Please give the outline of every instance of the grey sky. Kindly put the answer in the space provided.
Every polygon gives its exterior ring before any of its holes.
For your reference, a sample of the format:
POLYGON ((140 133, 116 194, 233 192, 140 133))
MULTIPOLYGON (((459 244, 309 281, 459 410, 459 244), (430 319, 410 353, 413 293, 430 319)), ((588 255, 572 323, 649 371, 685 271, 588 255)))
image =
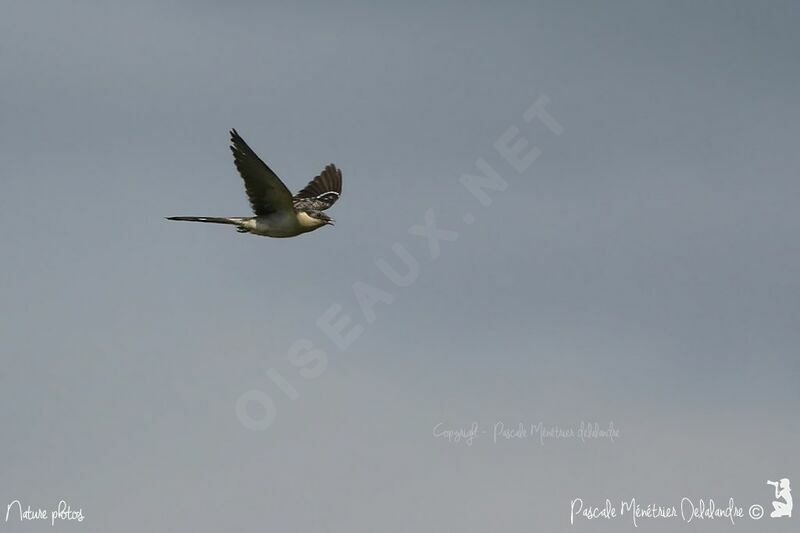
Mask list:
MULTIPOLYGON (((58 526, 73 531, 561 531, 569 528, 569 501, 630 498, 668 504, 684 496, 769 505, 772 494, 765 479, 799 478, 798 364, 800 139, 799 5, 789 2, 450 2, 376 6, 365 2, 55 2, 10 0, 0 19, 0 217, 2 246, 0 320, 0 510, 13 500, 50 509, 62 499, 84 510, 85 522, 58 526), (343 199, 331 210, 337 226, 285 241, 238 235, 231 228, 167 223, 166 215, 247 215, 249 207, 226 145, 233 126, 295 191, 332 161, 344 170, 343 199), (497 421, 573 426, 583 421, 613 422, 622 434, 614 443, 565 441, 450 444, 431 435, 436 423, 466 428, 474 419, 488 430, 497 421), (528 171, 518 175, 494 150, 493 142, 512 125, 543 152, 528 171), (483 156, 510 184, 485 208, 458 183, 483 156), (267 431, 249 431, 235 416, 236 399, 247 390, 261 390, 275 402, 276 419, 267 431), (420 261, 419 278, 405 289, 391 285, 374 264, 400 242, 420 261), (343 352, 315 324, 333 303, 365 327, 363 335, 343 352), (296 340, 309 339, 328 356, 323 375, 307 380, 286 357, 296 340), (431 261, 425 240, 408 232, 432 208, 440 227, 460 232, 457 242, 441 242, 441 256, 431 261), (376 304, 376 322, 367 325, 352 292, 354 282, 370 283, 395 297, 390 305, 376 304), (542 94, 565 131, 557 137, 539 122, 525 124, 521 114, 542 94), (300 395, 291 401, 266 374, 271 367, 300 395)), ((51 531, 50 525, 0 520, 0 531, 51 531)), ((582 531, 626 531, 628 522, 577 523, 582 531)), ((653 521, 643 531, 674 531, 676 523, 653 521)), ((743 519, 736 531, 762 531, 765 524, 743 519)), ((696 526, 704 531, 730 530, 717 520, 696 526)), ((789 531, 791 522, 771 521, 769 530, 789 531)))

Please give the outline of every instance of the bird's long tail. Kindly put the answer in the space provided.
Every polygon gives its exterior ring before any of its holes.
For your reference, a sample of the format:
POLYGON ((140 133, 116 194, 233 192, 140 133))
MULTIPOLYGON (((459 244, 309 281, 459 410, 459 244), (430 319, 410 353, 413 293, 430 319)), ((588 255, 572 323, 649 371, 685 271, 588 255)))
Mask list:
POLYGON ((229 224, 234 225, 239 225, 246 219, 238 217, 205 217, 183 216, 177 216, 175 217, 166 217, 168 220, 181 221, 201 222, 208 223, 229 224))

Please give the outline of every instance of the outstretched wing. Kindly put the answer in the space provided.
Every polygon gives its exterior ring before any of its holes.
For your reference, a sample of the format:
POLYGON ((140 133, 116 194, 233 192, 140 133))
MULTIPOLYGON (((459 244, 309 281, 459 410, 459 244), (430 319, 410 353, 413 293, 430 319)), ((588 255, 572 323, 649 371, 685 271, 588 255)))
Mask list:
POLYGON ((231 149, 237 169, 244 181, 247 194, 254 213, 258 216, 268 215, 277 211, 294 209, 291 193, 285 185, 271 169, 258 157, 237 132, 234 128, 231 132, 231 149))
POLYGON ((319 176, 317 176, 295 196, 296 203, 307 204, 315 210, 325 210, 331 207, 339 198, 341 194, 342 184, 342 173, 334 164, 328 164, 319 176))

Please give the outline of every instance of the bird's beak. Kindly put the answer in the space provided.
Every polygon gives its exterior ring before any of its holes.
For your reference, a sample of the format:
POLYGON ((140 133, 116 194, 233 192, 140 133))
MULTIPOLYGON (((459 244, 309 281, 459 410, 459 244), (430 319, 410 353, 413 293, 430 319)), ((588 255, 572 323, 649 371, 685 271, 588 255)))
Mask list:
POLYGON ((332 219, 330 219, 327 221, 327 225, 330 225, 335 226, 335 221, 332 219))

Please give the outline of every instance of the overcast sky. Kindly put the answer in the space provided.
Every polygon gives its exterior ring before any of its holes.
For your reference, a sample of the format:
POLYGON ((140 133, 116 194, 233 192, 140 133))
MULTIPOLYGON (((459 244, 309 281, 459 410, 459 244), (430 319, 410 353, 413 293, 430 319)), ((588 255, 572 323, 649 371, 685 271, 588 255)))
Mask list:
MULTIPOLYGON (((410 532, 565 531, 574 497, 601 506, 607 497, 673 505, 685 496, 772 507, 767 479, 800 478, 798 414, 800 122, 799 5, 791 2, 451 2, 375 4, 366 2, 60 2, 4 1, 0 21, 0 359, 0 510, 14 500, 50 510, 62 499, 85 514, 84 522, 56 526, 73 531, 405 531, 410 532), (330 212, 337 226, 282 240, 237 234, 231 227, 167 222, 169 215, 248 216, 249 206, 228 149, 228 130, 234 127, 294 191, 333 161, 344 171, 343 196, 330 212), (492 439, 495 423, 577 427, 582 421, 617 427, 615 441, 492 439), (483 205, 462 183, 463 175, 479 175, 482 160, 508 185, 483 205), (505 133, 541 154, 520 172, 494 146, 505 133), (470 446, 434 436, 434 429, 469 428, 475 421, 483 432, 470 446), (403 273, 404 257, 417 267, 401 288, 381 272, 380 259, 403 273), (359 337, 339 344, 323 325, 345 321, 336 328, 359 337), (536 101, 546 103, 548 121, 523 115, 536 101), (432 242, 413 227, 426 227, 426 214, 442 234, 432 242), (365 315, 358 299, 366 292, 373 300, 365 315)), ((633 530, 628 520, 577 522, 580 531, 633 530)), ((53 531, 48 524, 0 518, 0 531, 53 531)), ((665 520, 647 522, 642 531, 673 531, 681 525, 665 520)), ((730 531, 729 522, 692 523, 698 531, 730 531)), ((766 524, 742 518, 736 531, 763 531, 766 524)), ((771 520, 769 531, 792 531, 790 520, 771 520)))

